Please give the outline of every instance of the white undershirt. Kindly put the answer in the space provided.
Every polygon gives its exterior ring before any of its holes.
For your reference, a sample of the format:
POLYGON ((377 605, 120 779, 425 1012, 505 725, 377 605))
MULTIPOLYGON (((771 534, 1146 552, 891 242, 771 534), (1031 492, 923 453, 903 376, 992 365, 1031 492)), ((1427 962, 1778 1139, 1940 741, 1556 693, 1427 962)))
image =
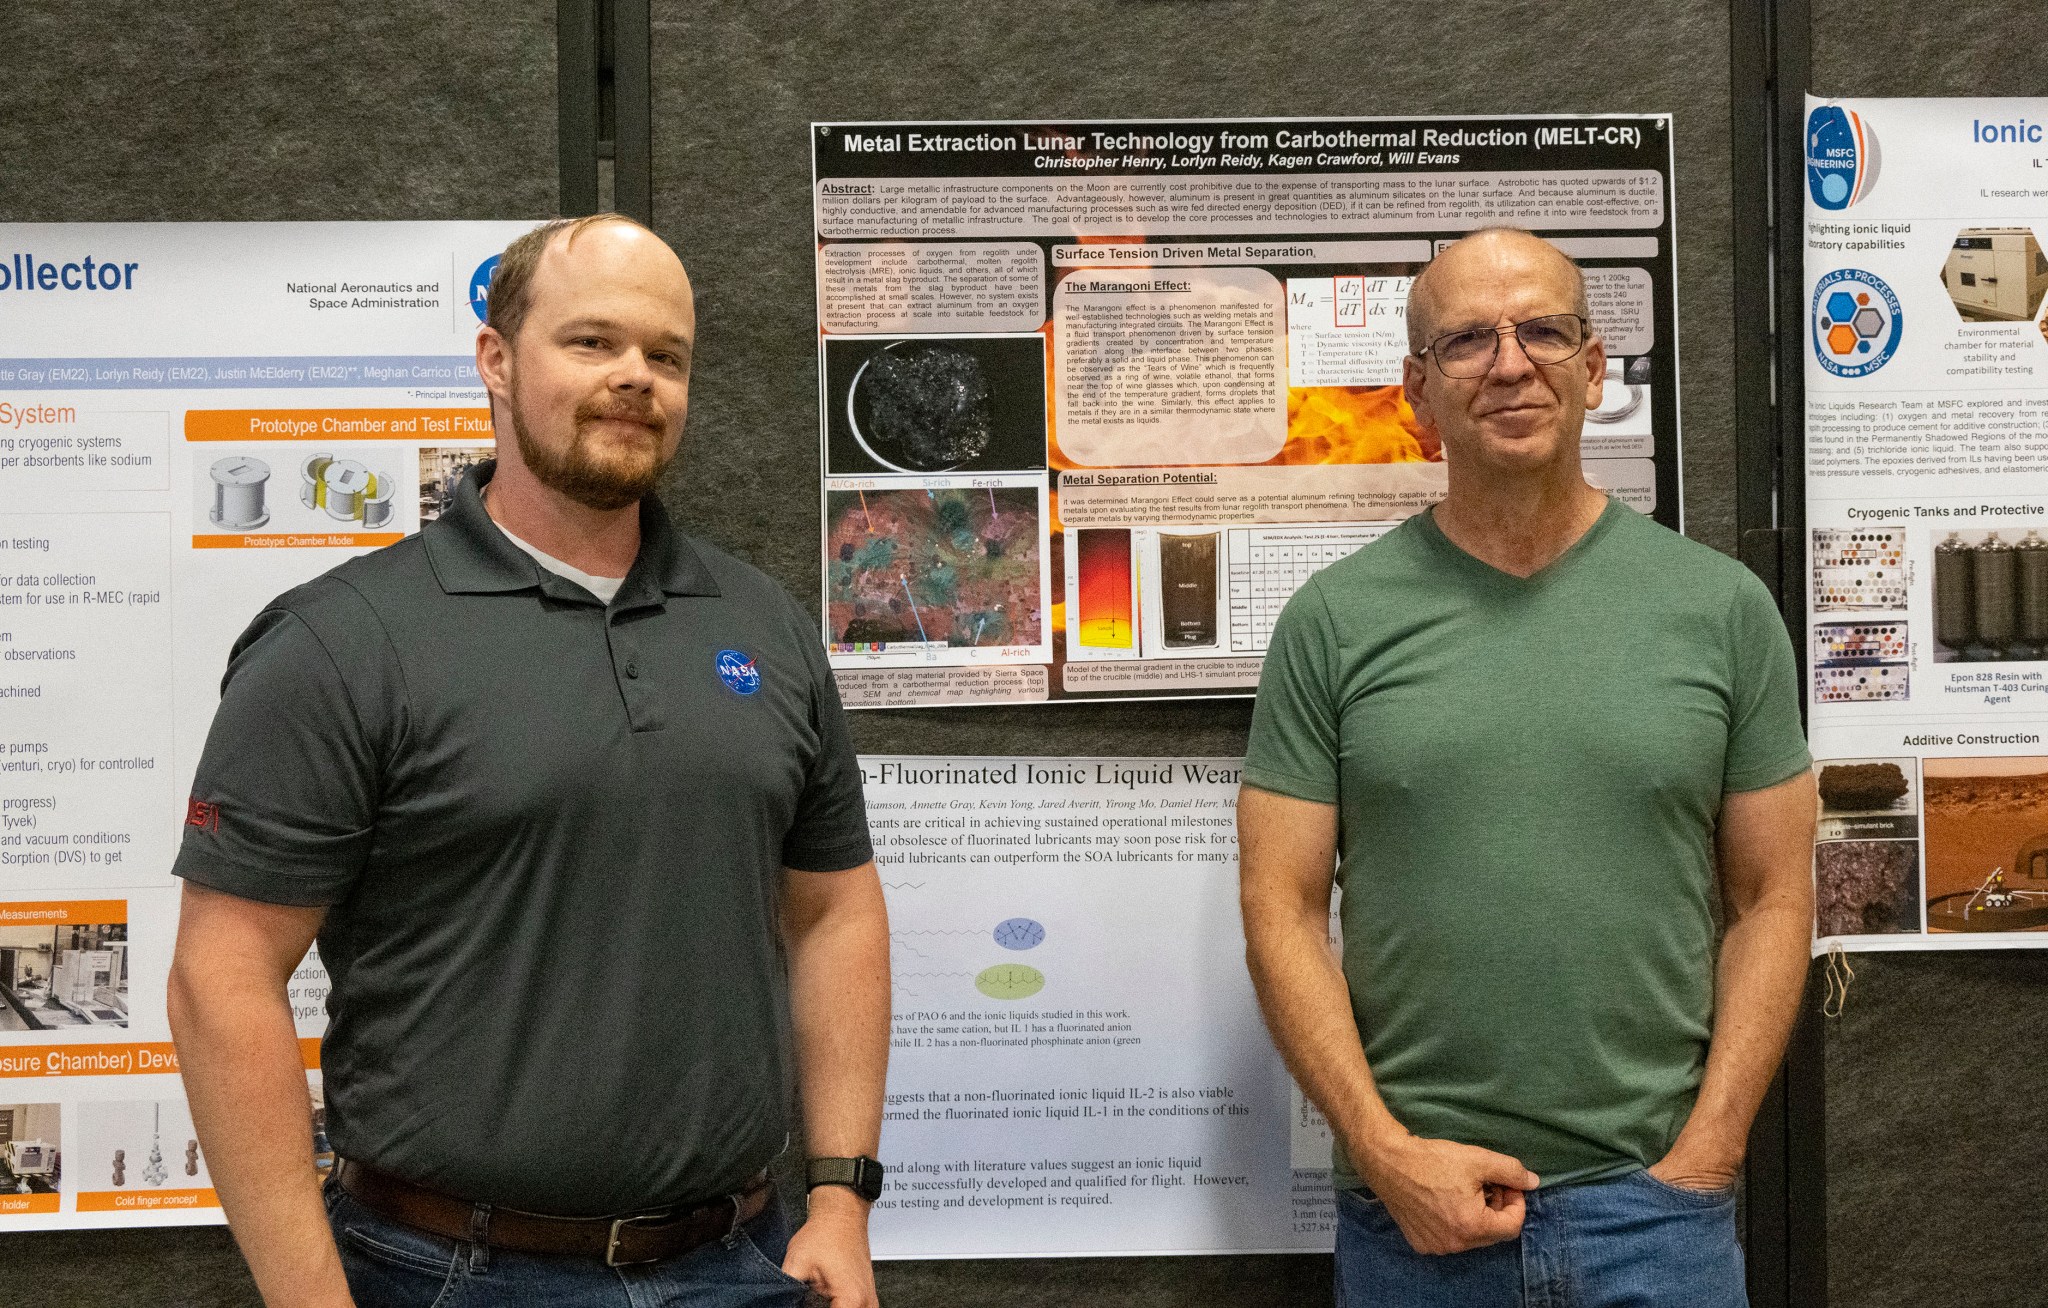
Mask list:
POLYGON ((539 566, 584 588, 606 605, 610 603, 623 583, 625 577, 604 577, 584 572, 546 553, 507 530, 493 519, 494 523, 510 542, 534 559, 539 566))

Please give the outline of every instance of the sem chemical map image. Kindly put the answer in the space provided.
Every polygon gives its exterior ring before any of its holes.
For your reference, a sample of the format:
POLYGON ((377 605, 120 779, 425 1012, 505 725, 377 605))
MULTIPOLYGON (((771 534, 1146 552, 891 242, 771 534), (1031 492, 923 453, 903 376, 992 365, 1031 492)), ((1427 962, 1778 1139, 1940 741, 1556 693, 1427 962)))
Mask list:
POLYGON ((1934 931, 1979 932, 2048 929, 2048 756, 1925 759, 1923 765, 1927 854, 1928 926, 1934 931))
POLYGON ((1033 647, 1041 643, 1043 628, 1039 491, 1029 486, 831 491, 827 494, 828 639, 836 652, 883 652, 881 646, 969 648, 1033 647))

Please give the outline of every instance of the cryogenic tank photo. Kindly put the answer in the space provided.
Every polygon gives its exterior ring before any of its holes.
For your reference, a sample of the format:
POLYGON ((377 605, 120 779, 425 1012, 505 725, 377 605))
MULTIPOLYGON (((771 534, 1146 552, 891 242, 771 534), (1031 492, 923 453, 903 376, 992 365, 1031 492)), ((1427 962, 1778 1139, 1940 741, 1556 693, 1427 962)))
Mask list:
POLYGON ((1960 652, 1970 645, 1975 635, 1973 616, 1973 551, 1961 541, 1957 533, 1952 533, 1934 549, 1934 614, 1936 639, 1943 647, 1960 652))
POLYGON ((2017 632, 2014 578, 2017 552, 1994 532, 1974 550, 1973 577, 1974 624, 1978 643, 1974 652, 1979 659, 2000 659, 2017 632))
POLYGON ((2028 657, 2040 658, 2048 644, 2048 542, 2044 542, 2037 531, 2030 530, 2025 539, 2015 548, 2018 632, 2020 640, 2033 647, 2028 657))

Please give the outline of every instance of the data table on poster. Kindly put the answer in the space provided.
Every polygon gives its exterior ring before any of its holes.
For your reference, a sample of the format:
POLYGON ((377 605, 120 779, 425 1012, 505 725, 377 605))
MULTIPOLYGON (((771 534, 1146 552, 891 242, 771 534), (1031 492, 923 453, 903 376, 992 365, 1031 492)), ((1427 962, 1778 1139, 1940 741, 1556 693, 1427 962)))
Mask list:
POLYGON ((1274 624, 1290 599, 1309 578, 1385 532, 1385 524, 1353 527, 1287 528, 1238 528, 1226 532, 1229 606, 1233 648, 1263 653, 1268 649, 1274 624))

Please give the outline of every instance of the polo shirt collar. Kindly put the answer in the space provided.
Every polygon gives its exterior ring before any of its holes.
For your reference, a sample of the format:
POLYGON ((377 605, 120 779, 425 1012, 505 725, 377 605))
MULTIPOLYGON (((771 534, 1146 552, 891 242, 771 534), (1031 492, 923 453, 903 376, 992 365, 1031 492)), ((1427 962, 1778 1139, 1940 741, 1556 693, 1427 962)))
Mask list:
MULTIPOLYGON (((495 473, 495 460, 484 460, 463 477, 449 510, 422 529, 422 537, 436 578, 448 594, 486 594, 538 589, 557 598, 596 602, 583 588, 544 570, 512 542, 490 517, 482 501, 482 489, 495 473)), ((721 591, 708 567, 688 539, 675 531, 657 498, 649 494, 639 505, 641 540, 639 555, 614 601, 615 609, 661 603, 663 596, 719 596, 721 591)))

